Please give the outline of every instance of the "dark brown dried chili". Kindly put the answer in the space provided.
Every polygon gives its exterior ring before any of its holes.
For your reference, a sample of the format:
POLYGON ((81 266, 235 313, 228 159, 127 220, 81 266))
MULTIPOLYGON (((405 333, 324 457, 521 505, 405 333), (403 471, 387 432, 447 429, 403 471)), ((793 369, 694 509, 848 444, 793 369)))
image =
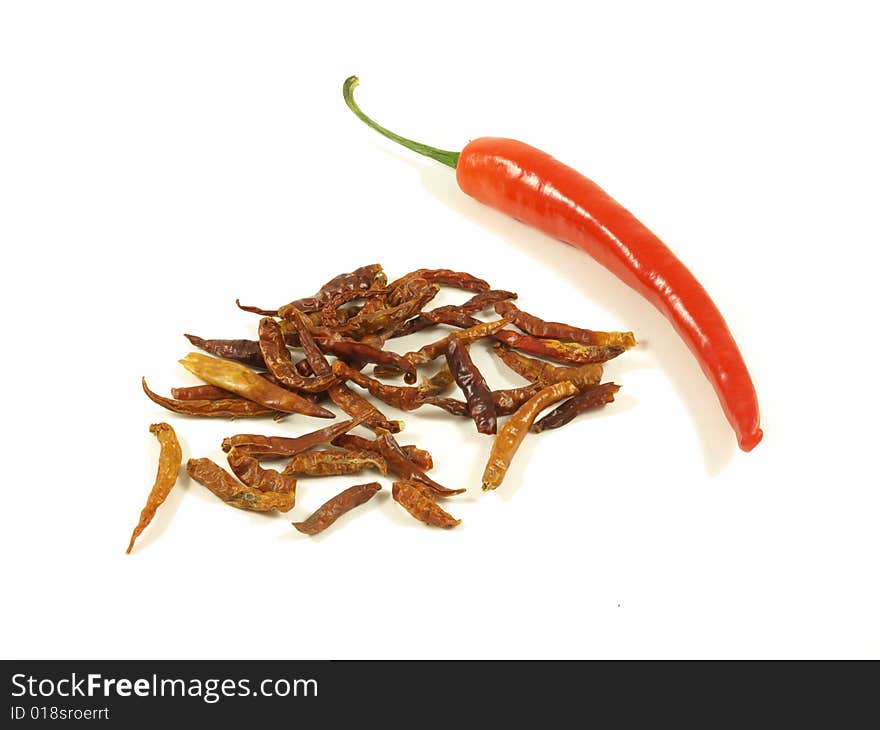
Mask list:
POLYGON ((465 396, 469 415, 474 421, 478 432, 490 435, 496 433, 497 427, 496 415, 492 392, 483 376, 470 357, 467 344, 455 335, 448 337, 445 355, 448 366, 456 382, 465 396))
POLYGON ((426 488, 416 480, 402 480, 393 482, 392 489, 392 498, 411 514, 414 518, 423 523, 430 526, 449 528, 457 526, 461 521, 453 517, 440 507, 433 499, 426 488))
POLYGON ((291 523, 297 530, 305 534, 312 535, 318 534, 330 526, 340 517, 347 512, 367 502, 381 490, 381 486, 376 482, 351 486, 326 502, 314 513, 305 520, 291 523))
POLYGON ((404 378, 407 383, 415 383, 417 379, 417 374, 415 366, 402 356, 396 353, 379 349, 365 343, 342 338, 338 339, 319 339, 318 343, 322 350, 351 362, 365 363, 370 362, 393 367, 404 371, 404 378))
MULTIPOLYGON (((538 382, 512 389, 495 390, 491 392, 495 410, 497 416, 505 416, 513 414, 519 407, 543 388, 547 384, 538 382)), ((467 403, 453 398, 435 397, 430 396, 422 398, 422 403, 440 408, 455 416, 470 417, 467 403)))
POLYGON ((275 511, 286 512, 294 506, 296 492, 264 492, 240 483, 224 469, 209 459, 189 459, 186 466, 187 472, 192 479, 206 487, 219 498, 229 505, 240 509, 260 512, 275 511))
POLYGON ((588 388, 562 404, 535 423, 530 429, 536 433, 546 430, 558 428, 568 423, 582 413, 602 407, 607 404, 614 401, 615 395, 621 387, 613 383, 607 383, 588 388))
POLYGON ((243 339, 206 339, 190 334, 183 334, 192 345, 218 357, 231 360, 257 368, 265 368, 266 366, 258 341, 243 339))

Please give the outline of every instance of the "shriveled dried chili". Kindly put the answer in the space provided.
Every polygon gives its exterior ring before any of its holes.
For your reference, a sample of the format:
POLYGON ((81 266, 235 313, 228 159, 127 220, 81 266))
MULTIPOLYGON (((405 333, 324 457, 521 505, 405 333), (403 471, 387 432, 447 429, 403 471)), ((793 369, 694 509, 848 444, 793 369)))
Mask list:
MULTIPOLYGON (((495 410, 496 416, 507 416, 515 412, 519 407, 547 385, 546 383, 538 382, 516 388, 491 391, 491 395, 495 410)), ((446 411, 452 415, 470 417, 470 413, 466 402, 446 397, 426 396, 421 398, 421 404, 432 405, 446 411)))
POLYGON ((585 389, 580 393, 562 404, 535 423, 530 429, 535 433, 546 430, 558 428, 568 423, 578 415, 585 412, 599 408, 613 401, 616 393, 621 387, 613 383, 606 383, 585 389))
POLYGON ((528 334, 543 338, 553 338, 569 342, 575 342, 587 345, 604 346, 620 346, 626 348, 635 347, 636 341, 632 332, 608 332, 588 330, 557 322, 551 322, 543 320, 534 315, 521 310, 514 304, 508 301, 499 301, 494 307, 499 316, 510 318, 514 324, 528 334))
POLYGON ((150 523, 158 509, 163 503, 176 483, 182 460, 182 451, 174 429, 168 424, 164 422, 150 425, 149 429, 158 439, 160 446, 159 461, 155 481, 140 515, 138 523, 132 533, 126 553, 130 553, 137 538, 150 523))
POLYGON ((296 437, 267 436, 254 434, 239 434, 223 439, 222 444, 223 451, 228 452, 234 448, 260 459, 290 457, 320 445, 329 444, 358 425, 360 421, 355 419, 339 422, 318 430, 296 437))
POLYGON ((206 339, 190 334, 183 334, 193 346, 203 350, 218 357, 238 362, 257 368, 265 368, 266 366, 258 341, 243 339, 206 339))
POLYGON ((448 337, 445 354, 447 363, 457 384, 465 396, 469 415, 474 421, 478 432, 484 434, 495 434, 497 429, 496 412, 491 390, 470 356, 466 342, 462 341, 459 336, 452 335, 448 337))
POLYGON ((317 392, 325 390, 336 381, 332 375, 308 377, 302 375, 295 365, 285 342, 282 331, 276 320, 270 317, 265 317, 260 320, 259 329, 259 347, 267 367, 271 374, 287 388, 293 388, 307 392, 317 392))
MULTIPOLYGON (((342 383, 335 383, 326 390, 334 403, 349 415, 374 428, 385 428, 394 433, 402 430, 403 424, 399 421, 389 421, 381 411, 342 383)), ((287 312, 289 320, 299 336, 301 346, 308 362, 315 374, 319 376, 331 374, 331 367, 311 333, 304 315, 292 306, 287 312)))
POLYGON ((300 532, 310 535, 318 534, 330 526, 345 513, 367 502, 381 490, 381 486, 376 482, 371 482, 350 487, 326 502, 314 513, 305 520, 291 524, 300 532))
POLYGON ((207 356, 192 352, 179 362, 192 373, 209 383, 224 388, 241 396, 275 410, 301 414, 323 418, 335 418, 334 414, 297 394, 271 383, 240 363, 207 356))
POLYGON ((264 492, 240 483, 224 469, 209 459, 189 459, 186 466, 187 472, 192 479, 201 484, 227 504, 240 509, 259 512, 274 511, 286 512, 295 505, 295 491, 287 492, 264 492))
POLYGON ((416 367, 407 359, 396 353, 380 349, 362 342, 358 342, 342 338, 335 339, 327 339, 318 339, 319 345, 323 351, 344 359, 349 362, 365 363, 369 362, 389 366, 403 371, 405 381, 409 383, 415 383, 417 379, 416 367))
POLYGON ((603 372, 602 364, 590 363, 574 366, 558 366, 539 360, 527 357, 497 341, 493 346, 493 352, 512 370, 530 381, 551 384, 568 380, 580 388, 600 384, 603 372))
POLYGON ((405 509, 417 520, 427 525, 446 528, 456 527, 461 521, 453 517, 439 506, 430 495, 427 489, 420 482, 413 480, 403 480, 393 482, 392 489, 392 498, 405 509))
POLYGON ((525 335, 509 330, 502 330, 494 334, 495 339, 519 350, 560 362, 570 364, 601 363, 606 362, 622 354, 626 348, 621 346, 601 346, 585 345, 574 342, 564 342, 559 340, 547 338, 540 338, 529 335, 525 335))
POLYGON ((385 277, 380 264, 371 264, 357 269, 351 272, 340 274, 323 285, 315 295, 296 300, 281 308, 277 311, 277 315, 287 319, 286 307, 293 308, 305 313, 320 311, 330 299, 346 291, 366 291, 378 281, 384 283, 385 277))
POLYGON ((389 285, 389 288, 397 286, 410 279, 423 279, 429 282, 474 292, 482 292, 491 289, 490 285, 484 280, 465 272, 458 272, 447 269, 418 269, 407 274, 389 285))
MULTIPOLYGON (((481 339, 492 336, 497 336, 501 329, 511 322, 504 318, 483 323, 467 315, 475 324, 454 334, 462 344, 469 344, 481 339)), ((445 353, 451 334, 425 345, 416 351, 407 353, 404 357, 418 367, 432 361, 445 353)))
POLYGON ((506 422, 497 435, 492 447, 489 459, 485 468, 482 481, 483 490, 495 489, 500 485, 515 454, 540 411, 559 400, 577 393, 576 386, 566 381, 545 387, 529 400, 506 422))
POLYGON ((385 384, 358 371, 341 360, 336 360, 332 366, 333 373, 342 380, 350 381, 367 390, 374 396, 386 403, 402 410, 413 410, 421 406, 421 392, 419 388, 410 386, 396 386, 385 384))
POLYGON ((237 448, 231 448, 227 455, 227 460, 232 471, 244 484, 264 492, 272 492, 295 493, 297 481, 294 477, 288 474, 283 474, 275 470, 261 467, 257 459, 245 451, 237 448))
POLYGON ((285 467, 283 471, 284 475, 324 476, 343 475, 356 473, 372 468, 378 471, 383 475, 387 475, 388 471, 384 458, 378 454, 365 450, 349 450, 312 450, 300 453, 294 456, 285 467))
MULTIPOLYGON (((369 451, 380 454, 379 444, 374 440, 348 433, 337 437, 331 441, 332 445, 347 449, 369 451)), ((429 452, 414 445, 400 445, 401 450, 405 453, 407 458, 423 470, 429 470, 433 468, 433 459, 429 452)))

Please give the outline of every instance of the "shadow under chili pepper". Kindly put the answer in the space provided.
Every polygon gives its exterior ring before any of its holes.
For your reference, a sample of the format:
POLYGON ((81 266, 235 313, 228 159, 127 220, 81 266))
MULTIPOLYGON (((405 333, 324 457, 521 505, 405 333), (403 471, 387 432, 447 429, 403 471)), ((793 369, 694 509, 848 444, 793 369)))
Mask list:
MULTIPOLYGON (((497 234, 516 248, 529 254, 581 288, 588 282, 590 297, 616 316, 640 338, 640 334, 650 333, 641 344, 650 340, 651 351, 687 409, 701 444, 705 469, 712 476, 719 474, 730 461, 736 450, 736 444, 713 389, 701 371, 694 357, 666 319, 648 302, 584 253, 523 224, 472 199, 459 189, 453 172, 432 162, 386 150, 387 154, 410 165, 419 172, 422 185, 430 194, 456 212, 497 234)), ((613 380, 614 371, 608 375, 613 380)))

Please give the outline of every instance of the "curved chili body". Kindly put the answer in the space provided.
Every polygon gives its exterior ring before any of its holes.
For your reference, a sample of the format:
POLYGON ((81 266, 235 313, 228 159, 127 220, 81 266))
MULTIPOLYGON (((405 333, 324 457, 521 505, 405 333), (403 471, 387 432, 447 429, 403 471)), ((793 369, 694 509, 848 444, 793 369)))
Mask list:
POLYGON ((717 306, 687 268, 658 237, 591 180, 542 151, 513 139, 485 137, 470 142, 461 152, 456 163, 456 178, 462 190, 476 199, 586 252, 654 305, 668 319, 691 350, 716 391, 727 418, 736 433, 740 448, 748 452, 762 440, 756 391, 741 354, 717 306))

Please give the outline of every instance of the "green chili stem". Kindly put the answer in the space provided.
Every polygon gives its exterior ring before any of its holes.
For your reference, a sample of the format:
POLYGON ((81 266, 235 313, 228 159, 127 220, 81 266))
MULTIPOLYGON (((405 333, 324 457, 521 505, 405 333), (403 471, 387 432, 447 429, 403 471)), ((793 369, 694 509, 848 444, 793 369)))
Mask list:
POLYGON ((355 76, 351 76, 344 82, 343 89, 344 100, 351 111, 370 127, 382 135, 407 148, 428 157, 455 169, 459 156, 458 152, 443 150, 423 144, 396 134, 378 124, 363 113, 354 100, 354 90, 360 80, 355 76))

